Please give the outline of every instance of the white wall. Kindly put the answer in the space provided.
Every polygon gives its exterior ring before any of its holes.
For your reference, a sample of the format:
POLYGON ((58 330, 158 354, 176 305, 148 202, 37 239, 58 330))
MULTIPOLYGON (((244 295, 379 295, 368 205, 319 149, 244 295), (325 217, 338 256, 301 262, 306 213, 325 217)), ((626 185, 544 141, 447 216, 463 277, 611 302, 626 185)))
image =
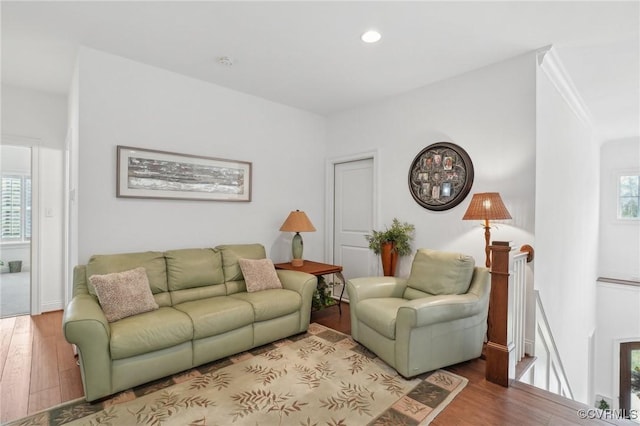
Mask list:
POLYGON ((79 112, 78 139, 78 263, 85 263, 92 254, 214 246, 219 244, 258 242, 264 244, 273 260, 289 260, 291 235, 279 232, 279 227, 292 209, 305 210, 319 232, 305 234, 305 258, 322 260, 323 249, 324 151, 325 121, 322 117, 95 50, 83 48, 80 53, 77 72, 78 86, 76 103, 79 112), (253 163, 253 199, 250 203, 137 199, 116 198, 116 145, 124 145, 191 154, 248 161, 253 163))
POLYGON ((590 381, 588 340, 595 327, 595 289, 598 259, 599 187, 599 146, 590 127, 575 111, 560 93, 552 81, 559 81, 557 76, 552 73, 553 56, 545 56, 542 68, 538 68, 537 78, 536 179, 536 257, 535 286, 538 290, 563 362, 575 399, 584 402, 589 402, 590 381))
POLYGON ((64 146, 67 127, 67 100, 65 96, 10 86, 2 85, 2 143, 19 144, 39 147, 39 162, 35 166, 40 179, 40 210, 37 214, 40 225, 39 241, 41 250, 40 265, 40 310, 44 311, 62 309, 64 305, 63 262, 63 188, 64 146), (44 215, 48 209, 51 215, 44 215))
POLYGON ((599 276, 618 279, 640 281, 640 220, 617 220, 617 205, 618 177, 620 173, 640 174, 640 137, 620 140, 610 141, 601 146, 601 192, 600 251, 599 276))
MULTIPOLYGON (((465 252, 474 256, 477 264, 484 265, 484 231, 479 222, 461 220, 474 192, 499 192, 514 219, 492 228, 492 240, 512 240, 515 245, 533 244, 534 217, 535 147, 535 55, 521 56, 415 90, 404 95, 331 116, 328 120, 327 143, 327 156, 331 158, 378 150, 379 156, 379 229, 389 224, 394 217, 414 224, 417 229, 413 249, 424 247, 465 252), (443 141, 453 142, 467 151, 475 167, 475 180, 469 196, 459 205, 447 211, 436 212, 425 209, 416 203, 411 196, 408 187, 408 170, 415 156, 428 145, 443 141)), ((398 274, 408 276, 412 255, 402 259, 398 274)))

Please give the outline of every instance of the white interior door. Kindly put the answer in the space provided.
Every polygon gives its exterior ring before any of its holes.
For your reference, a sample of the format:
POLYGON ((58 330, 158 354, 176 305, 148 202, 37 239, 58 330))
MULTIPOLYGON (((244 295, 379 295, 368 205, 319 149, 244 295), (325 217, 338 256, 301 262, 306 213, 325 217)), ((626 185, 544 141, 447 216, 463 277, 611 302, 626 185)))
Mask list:
MULTIPOLYGON (((339 163, 334 164, 334 208, 333 263, 343 266, 343 274, 346 279, 374 275, 377 270, 377 258, 369 249, 365 235, 372 231, 374 219, 374 164, 372 158, 358 160, 339 163)), ((334 296, 339 296, 343 286, 334 286, 334 296)), ((345 291, 343 298, 348 297, 345 291)))

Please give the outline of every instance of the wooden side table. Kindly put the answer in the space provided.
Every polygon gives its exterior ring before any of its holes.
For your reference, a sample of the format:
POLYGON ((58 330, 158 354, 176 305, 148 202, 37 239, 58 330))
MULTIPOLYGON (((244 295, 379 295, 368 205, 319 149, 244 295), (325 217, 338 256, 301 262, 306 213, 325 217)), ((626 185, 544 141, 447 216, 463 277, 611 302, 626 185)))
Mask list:
POLYGON ((290 262, 274 264, 275 269, 299 271, 311 274, 317 277, 330 274, 334 274, 341 280, 343 285, 338 304, 340 316, 341 314, 341 302, 346 285, 345 279, 342 273, 342 266, 322 263, 305 260, 302 266, 298 267, 293 266, 290 262))

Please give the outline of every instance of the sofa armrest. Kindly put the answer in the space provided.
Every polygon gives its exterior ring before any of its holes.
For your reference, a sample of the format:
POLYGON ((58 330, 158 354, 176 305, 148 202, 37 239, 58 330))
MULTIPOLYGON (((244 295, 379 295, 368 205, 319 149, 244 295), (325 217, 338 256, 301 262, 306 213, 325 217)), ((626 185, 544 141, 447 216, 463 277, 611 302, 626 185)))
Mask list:
POLYGON ((63 319, 63 330, 66 340, 70 343, 75 344, 78 350, 83 383, 86 398, 90 401, 111 393, 110 326, 100 306, 95 298, 87 294, 80 294, 72 299, 65 309, 63 319))
POLYGON ((283 270, 276 270, 278 276, 284 288, 290 290, 297 291, 301 296, 302 302, 299 333, 307 330, 309 325, 313 295, 317 286, 317 278, 313 275, 299 271, 283 270))

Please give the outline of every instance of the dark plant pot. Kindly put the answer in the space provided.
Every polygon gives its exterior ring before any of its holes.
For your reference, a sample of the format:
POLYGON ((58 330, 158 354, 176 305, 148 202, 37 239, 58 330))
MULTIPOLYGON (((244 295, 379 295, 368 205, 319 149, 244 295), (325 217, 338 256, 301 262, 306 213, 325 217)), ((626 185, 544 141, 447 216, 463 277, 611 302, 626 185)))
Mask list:
POLYGON ((387 242, 382 244, 381 249, 381 261, 382 263, 384 276, 395 276, 398 254, 394 249, 396 244, 392 242, 387 242))
POLYGON ((9 272, 12 273, 21 272, 22 266, 22 261, 18 261, 9 261, 8 264, 9 268, 9 272))

